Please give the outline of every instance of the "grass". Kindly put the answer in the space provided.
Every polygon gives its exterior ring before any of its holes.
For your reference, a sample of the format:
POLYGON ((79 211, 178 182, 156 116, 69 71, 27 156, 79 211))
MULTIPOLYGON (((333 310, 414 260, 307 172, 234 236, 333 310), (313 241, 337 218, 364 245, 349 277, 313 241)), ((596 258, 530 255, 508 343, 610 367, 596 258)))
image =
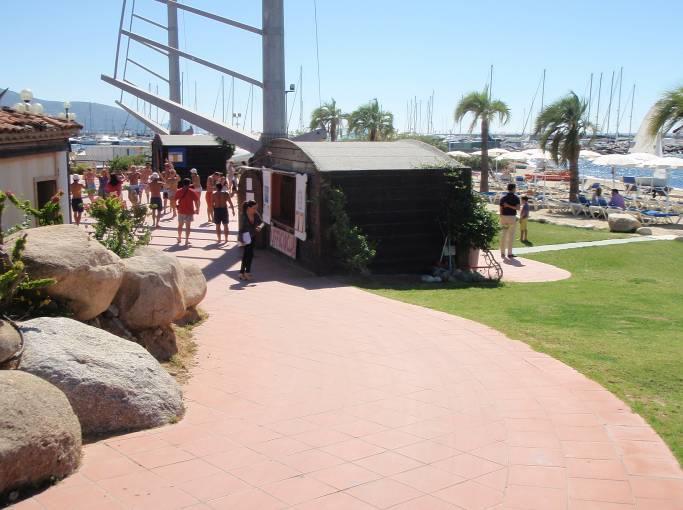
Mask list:
POLYGON ((189 379, 189 373, 190 369, 195 363, 195 358, 197 349, 197 345, 194 339, 193 329, 203 323, 209 316, 202 310, 198 308, 198 313, 199 319, 194 322, 182 324, 171 324, 176 336, 176 344, 179 351, 167 361, 160 364, 176 379, 179 384, 185 384, 189 379))
MULTIPOLYGON (((519 241, 519 223, 516 229, 516 237, 512 247, 535 246, 557 244, 614 239, 629 237, 629 235, 625 234, 612 233, 606 230, 596 229, 591 229, 546 223, 540 223, 536 221, 530 221, 528 225, 528 236, 530 240, 527 244, 519 241)), ((496 250, 499 245, 499 237, 497 236, 491 245, 496 250)))
POLYGON ((525 341, 535 349, 561 360, 602 385, 629 404, 633 410, 645 418, 668 444, 679 461, 683 464, 683 271, 674 264, 683 261, 683 242, 650 242, 533 254, 530 258, 572 271, 572 278, 557 282, 526 284, 511 283, 486 287, 459 285, 441 286, 374 283, 365 288, 387 297, 431 308, 477 321, 498 329, 511 338, 525 341))

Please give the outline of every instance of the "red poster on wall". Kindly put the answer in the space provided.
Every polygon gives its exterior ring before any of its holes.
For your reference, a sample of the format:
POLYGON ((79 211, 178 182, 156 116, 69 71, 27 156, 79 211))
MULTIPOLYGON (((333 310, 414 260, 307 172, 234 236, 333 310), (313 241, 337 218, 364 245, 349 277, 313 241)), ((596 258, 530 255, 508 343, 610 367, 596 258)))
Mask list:
POLYGON ((270 232, 270 246, 275 249, 292 258, 296 259, 297 240, 295 235, 271 225, 270 232))

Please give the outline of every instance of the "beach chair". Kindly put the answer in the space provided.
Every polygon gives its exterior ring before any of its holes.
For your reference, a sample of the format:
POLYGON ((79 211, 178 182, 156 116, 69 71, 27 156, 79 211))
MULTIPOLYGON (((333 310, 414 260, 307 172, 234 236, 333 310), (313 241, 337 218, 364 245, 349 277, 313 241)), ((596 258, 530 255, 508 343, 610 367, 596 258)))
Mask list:
POLYGON ((622 179, 624 186, 625 193, 628 195, 629 194, 637 191, 636 180, 637 179, 633 176, 623 176, 622 179))

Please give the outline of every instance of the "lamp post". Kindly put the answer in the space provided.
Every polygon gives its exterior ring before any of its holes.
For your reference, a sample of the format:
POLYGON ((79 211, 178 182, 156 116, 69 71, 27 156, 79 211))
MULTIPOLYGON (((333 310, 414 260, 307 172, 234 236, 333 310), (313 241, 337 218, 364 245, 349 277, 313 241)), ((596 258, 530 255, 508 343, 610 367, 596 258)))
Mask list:
POLYGON ((288 107, 287 94, 295 92, 295 84, 291 83, 289 87, 289 90, 285 90, 285 115, 286 129, 288 135, 289 127, 289 119, 287 113, 288 107))
POLYGON ((23 89, 20 93, 20 97, 22 101, 14 105, 14 110, 25 113, 32 113, 42 115, 44 110, 42 104, 38 103, 31 103, 33 96, 33 92, 29 89, 23 89))
POLYGON ((70 100, 69 102, 68 100, 63 103, 63 104, 65 111, 65 119, 68 120, 69 120, 69 110, 71 106, 70 100))
POLYGON ((233 112, 232 116, 234 121, 236 120, 237 125, 237 129, 239 129, 240 119, 242 115, 241 113, 237 113, 233 112))

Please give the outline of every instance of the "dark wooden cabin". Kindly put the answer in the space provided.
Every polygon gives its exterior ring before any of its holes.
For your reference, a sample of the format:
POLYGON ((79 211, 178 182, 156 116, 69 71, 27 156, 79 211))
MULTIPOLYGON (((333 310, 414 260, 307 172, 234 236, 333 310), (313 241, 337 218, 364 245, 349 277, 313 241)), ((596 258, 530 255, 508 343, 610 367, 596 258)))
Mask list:
POLYGON ((226 172, 226 160, 232 155, 211 135, 161 135, 157 134, 152 143, 152 164, 155 171, 162 171, 165 160, 169 159, 181 177, 189 177, 191 168, 196 168, 201 179, 202 186, 206 187, 206 177, 216 171, 226 172))
POLYGON ((324 203, 323 187, 332 186, 341 189, 347 198, 346 211, 352 224, 360 227, 377 248, 377 254, 371 266, 372 271, 378 273, 414 273, 426 270, 439 259, 445 236, 443 223, 446 195, 445 173, 450 161, 444 153, 427 144, 411 140, 392 142, 298 142, 278 138, 254 156, 249 167, 240 174, 240 203, 249 198, 255 199, 269 224, 261 236, 260 243, 282 252, 320 275, 335 270, 334 246, 327 233, 332 220, 324 203), (305 203, 303 215, 297 198, 305 203))

